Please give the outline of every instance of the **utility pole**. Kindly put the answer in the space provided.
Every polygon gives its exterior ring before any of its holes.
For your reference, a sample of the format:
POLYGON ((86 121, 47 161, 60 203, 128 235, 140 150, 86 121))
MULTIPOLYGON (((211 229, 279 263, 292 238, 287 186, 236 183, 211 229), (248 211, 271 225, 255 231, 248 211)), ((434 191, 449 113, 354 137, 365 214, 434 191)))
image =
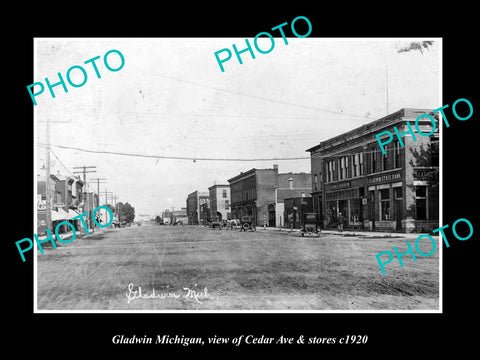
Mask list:
POLYGON ((108 202, 108 201, 109 194, 112 194, 111 197, 112 195, 113 197, 113 192, 108 192, 106 188, 105 190, 105 206, 108 202))
MULTIPOLYGON (((100 183, 105 184, 103 183, 107 183, 102 181, 103 180, 107 180, 104 178, 97 178, 95 179, 91 179, 92 181, 96 181, 97 183, 97 192, 99 204, 100 206, 100 192, 99 187, 100 183)), ((106 206, 106 203, 105 204, 106 206)))
POLYGON ((50 184, 50 129, 49 122, 47 119, 46 124, 47 139, 46 154, 46 180, 45 178, 46 184, 46 229, 52 230, 52 218, 51 214, 52 204, 50 184))
MULTIPOLYGON (((94 224, 91 218, 93 214, 90 213, 89 206, 89 202, 87 189, 86 174, 89 173, 93 173, 97 171, 95 170, 86 170, 96 168, 96 166, 81 166, 79 167, 73 167, 73 169, 82 169, 82 171, 74 171, 73 173, 79 174, 83 174, 84 185, 85 205, 89 214, 87 221, 87 226, 92 229, 92 232, 94 232, 94 224)), ((92 208, 93 206, 95 204, 92 204, 92 208)))
POLYGON ((36 121, 39 123, 46 122, 46 160, 45 158, 46 172, 45 176, 46 186, 45 190, 46 192, 46 228, 52 230, 52 219, 51 215, 52 205, 52 200, 50 182, 50 173, 51 175, 50 166, 50 123, 68 123, 72 120, 66 121, 51 121, 48 117, 46 121, 36 121))

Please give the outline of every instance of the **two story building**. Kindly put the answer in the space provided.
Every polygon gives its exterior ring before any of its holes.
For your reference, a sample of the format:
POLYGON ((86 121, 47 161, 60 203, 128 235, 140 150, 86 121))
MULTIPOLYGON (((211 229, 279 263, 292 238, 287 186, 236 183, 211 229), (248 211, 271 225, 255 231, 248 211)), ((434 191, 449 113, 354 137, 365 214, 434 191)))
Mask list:
POLYGON ((239 174, 229 180, 231 195, 231 210, 233 219, 239 219, 244 215, 249 215, 253 217, 257 225, 261 226, 265 223, 267 226, 276 227, 284 226, 285 222, 284 215, 284 199, 288 198, 305 196, 311 192, 311 174, 307 173, 278 173, 278 165, 274 165, 272 169, 258 169, 254 168, 239 174))
MULTIPOLYGON (((359 228, 373 230, 393 230, 405 232, 427 232, 438 227, 439 211, 439 192, 438 187, 439 145, 438 122, 434 133, 429 136, 423 136, 417 132, 414 125, 417 118, 423 114, 430 114, 432 110, 404 108, 387 116, 327 140, 307 150, 311 156, 313 208, 318 214, 325 228, 336 227, 340 213, 345 218, 345 228, 359 228), (416 142, 410 134, 402 136, 403 148, 394 134, 392 142, 385 147, 386 154, 382 153, 375 135, 387 130, 393 132, 394 125, 400 134, 407 131, 407 121, 413 126, 416 142)), ((422 133, 429 133, 432 129, 432 122, 427 118, 421 118, 417 124, 422 133)))
POLYGON ((211 220, 215 219, 220 221, 225 220, 231 220, 230 203, 230 185, 214 185, 209 188, 210 215, 211 220))
POLYGON ((186 201, 186 208, 188 220, 188 224, 191 225, 205 224, 208 220, 209 216, 209 192, 201 191, 198 190, 188 194, 186 201))

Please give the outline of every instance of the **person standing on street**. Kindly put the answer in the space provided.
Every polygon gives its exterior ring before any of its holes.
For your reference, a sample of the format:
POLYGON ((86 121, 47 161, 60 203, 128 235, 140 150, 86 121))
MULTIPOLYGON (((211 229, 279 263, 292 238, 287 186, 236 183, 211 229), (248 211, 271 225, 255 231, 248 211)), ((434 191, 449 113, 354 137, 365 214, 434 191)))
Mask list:
POLYGON ((342 214, 343 213, 339 213, 338 218, 338 228, 341 233, 343 232, 344 218, 342 214))

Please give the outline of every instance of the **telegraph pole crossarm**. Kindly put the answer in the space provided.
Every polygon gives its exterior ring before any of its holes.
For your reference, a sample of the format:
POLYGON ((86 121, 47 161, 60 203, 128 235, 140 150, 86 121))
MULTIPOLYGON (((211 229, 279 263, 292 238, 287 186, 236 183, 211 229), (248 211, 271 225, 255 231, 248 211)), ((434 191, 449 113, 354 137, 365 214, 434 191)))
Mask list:
MULTIPOLYGON (((95 170, 86 170, 89 169, 93 169, 97 167, 95 166, 80 166, 78 167, 73 167, 73 169, 84 169, 81 171, 75 171, 72 173, 77 174, 83 174, 84 186, 85 206, 90 215, 87 220, 87 226, 92 229, 92 232, 94 232, 94 224, 91 218, 90 209, 87 190, 86 174, 89 173, 93 173, 97 171, 95 170)), ((92 211, 93 209, 93 205, 95 204, 92 204, 92 211)))

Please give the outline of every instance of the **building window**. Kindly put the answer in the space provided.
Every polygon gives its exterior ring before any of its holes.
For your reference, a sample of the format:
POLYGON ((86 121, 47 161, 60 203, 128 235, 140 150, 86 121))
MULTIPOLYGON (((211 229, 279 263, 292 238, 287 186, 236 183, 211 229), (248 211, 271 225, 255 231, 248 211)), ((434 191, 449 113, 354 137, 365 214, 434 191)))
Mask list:
POLYGON ((359 175, 363 175, 364 173, 363 155, 362 153, 361 153, 358 154, 359 162, 359 175))
POLYGON ((345 178, 345 159, 343 156, 340 160, 340 164, 339 179, 341 180, 345 178))
POLYGON ((327 170, 328 168, 327 175, 327 182, 332 182, 333 180, 334 169, 333 171, 334 162, 333 161, 328 161, 327 164, 327 170))
POLYGON ((390 204, 389 189, 383 189, 379 191, 380 193, 380 199, 381 207, 380 205, 381 213, 381 220, 389 220, 391 219, 390 212, 390 204))
POLYGON ((398 140, 397 139, 394 143, 394 168, 396 168, 400 167, 400 145, 398 140))
POLYGON ((427 220, 427 193, 426 195, 427 187, 425 186, 416 186, 416 220, 427 220))
POLYGON ((371 151, 371 173, 375 173, 376 171, 377 157, 377 153, 374 147, 371 151))
POLYGON ((389 151, 391 151, 388 147, 388 145, 386 145, 385 148, 385 154, 382 153, 382 171, 387 170, 388 170, 388 155, 389 151))
POLYGON ((343 159, 345 159, 345 178, 350 178, 352 177, 351 173, 350 164, 350 158, 351 157, 347 156, 343 159))
POLYGON ((318 190, 318 178, 317 174, 314 174, 314 189, 315 191, 318 190))
POLYGON ((402 199, 402 187, 398 187, 394 188, 394 193, 395 199, 402 199))
POLYGON ((227 198, 227 190, 225 189, 223 190, 222 191, 222 196, 223 198, 227 198))
POLYGON ((360 154, 357 154, 353 155, 353 163, 352 161, 353 169, 353 177, 357 177, 359 174, 359 158, 360 154))

